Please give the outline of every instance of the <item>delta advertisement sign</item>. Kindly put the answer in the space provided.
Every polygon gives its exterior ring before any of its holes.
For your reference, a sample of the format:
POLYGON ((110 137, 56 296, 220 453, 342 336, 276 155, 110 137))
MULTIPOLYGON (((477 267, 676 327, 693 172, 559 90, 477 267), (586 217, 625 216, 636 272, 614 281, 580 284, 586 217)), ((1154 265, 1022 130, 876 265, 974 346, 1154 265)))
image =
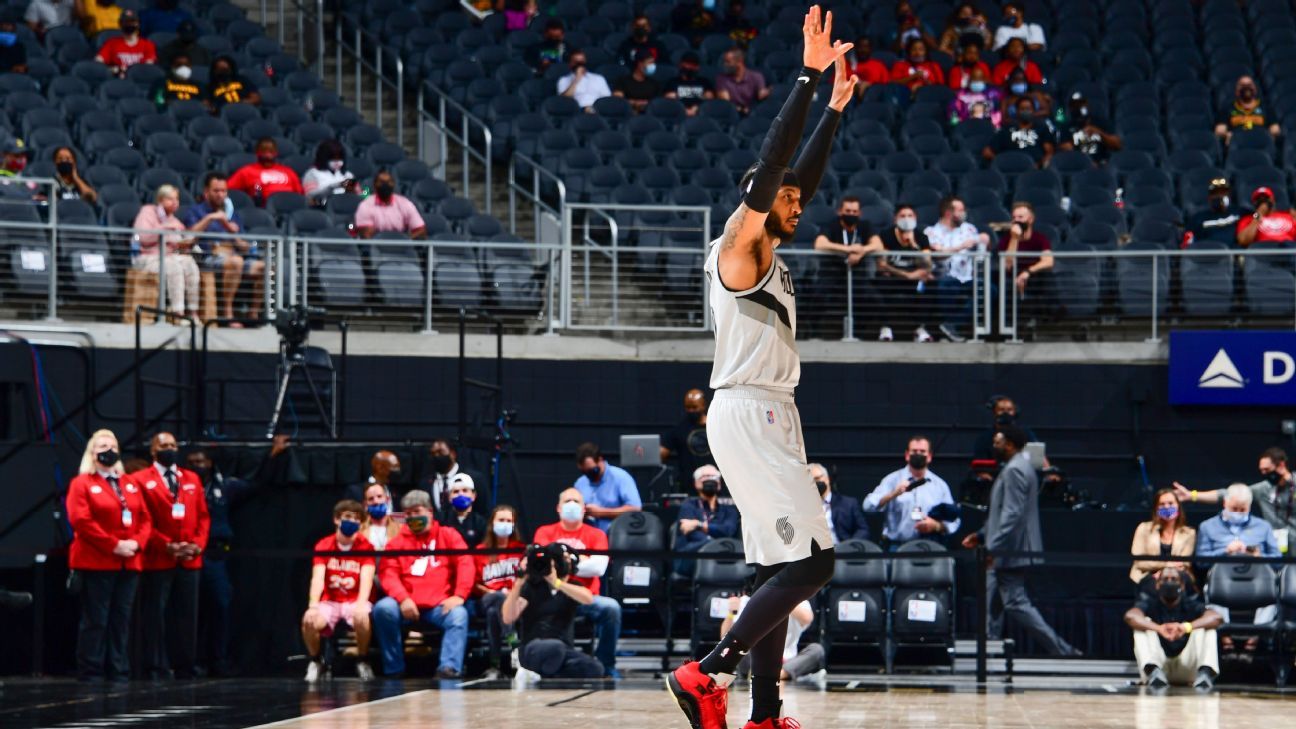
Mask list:
POLYGON ((1268 331, 1194 331, 1171 333, 1169 358, 1170 402, 1175 405, 1296 405, 1296 332, 1268 331))

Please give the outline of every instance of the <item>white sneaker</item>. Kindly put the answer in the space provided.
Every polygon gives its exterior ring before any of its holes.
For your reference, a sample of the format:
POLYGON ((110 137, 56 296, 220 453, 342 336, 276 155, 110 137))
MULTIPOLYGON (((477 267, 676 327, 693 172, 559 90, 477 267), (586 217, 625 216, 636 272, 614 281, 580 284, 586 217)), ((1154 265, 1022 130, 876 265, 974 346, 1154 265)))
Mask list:
POLYGON ((375 677, 372 669, 367 662, 361 661, 356 664, 356 673, 358 678, 362 681, 372 681, 375 677))
POLYGON ((482 677, 485 680, 499 680, 503 675, 499 669, 492 666, 485 671, 482 677))
POLYGON ((827 675, 826 669, 821 669, 817 671, 800 677, 796 679, 795 683, 805 685, 813 686, 822 690, 826 688, 827 683, 826 679, 827 675))
POLYGON ((305 677, 305 681, 309 683, 314 683, 318 681, 322 670, 322 663, 318 660, 312 660, 308 665, 305 677))
POLYGON ((880 330, 878 341, 883 341, 888 342, 893 341, 894 338, 893 333, 891 328, 887 326, 883 326, 880 330))
POLYGON ((522 689, 535 684, 541 680, 540 674, 525 668, 519 667, 513 679, 513 689, 522 689))
POLYGON ((933 341, 933 337, 926 331, 925 327, 921 326, 914 331, 914 341, 922 343, 931 342, 933 341))

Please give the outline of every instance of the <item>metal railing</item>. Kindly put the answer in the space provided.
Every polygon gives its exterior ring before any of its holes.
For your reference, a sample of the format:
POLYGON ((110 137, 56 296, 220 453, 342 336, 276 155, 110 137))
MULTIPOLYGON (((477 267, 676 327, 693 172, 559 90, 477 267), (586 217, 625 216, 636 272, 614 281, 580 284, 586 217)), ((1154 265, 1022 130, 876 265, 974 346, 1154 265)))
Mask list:
POLYGON ((483 177, 483 209, 486 214, 492 214, 493 176, 492 172, 493 136, 489 126, 441 89, 430 82, 425 82, 419 85, 416 102, 418 117, 417 131, 419 149, 424 150, 425 138, 424 121, 434 122, 439 128, 439 145, 438 174, 445 180, 450 150, 448 142, 452 141, 460 147, 463 196, 471 199, 471 181, 472 161, 481 165, 483 177), (429 93, 436 105, 437 112, 435 116, 428 113, 426 106, 429 93), (451 111, 459 116, 459 130, 455 131, 450 115, 451 111), (479 135, 481 148, 475 147, 474 134, 479 135))
POLYGON ((566 183, 554 173, 546 169, 537 161, 519 152, 514 152, 510 160, 508 175, 509 219, 509 231, 516 235, 518 230, 517 210, 519 197, 532 208, 533 233, 538 243, 541 238, 541 214, 546 213, 553 216, 555 220, 561 219, 567 196, 566 183), (544 183, 551 184, 554 192, 552 200, 545 195, 544 183), (520 178, 529 177, 531 183, 528 188, 520 178), (528 173, 519 173, 519 167, 524 165, 528 173))

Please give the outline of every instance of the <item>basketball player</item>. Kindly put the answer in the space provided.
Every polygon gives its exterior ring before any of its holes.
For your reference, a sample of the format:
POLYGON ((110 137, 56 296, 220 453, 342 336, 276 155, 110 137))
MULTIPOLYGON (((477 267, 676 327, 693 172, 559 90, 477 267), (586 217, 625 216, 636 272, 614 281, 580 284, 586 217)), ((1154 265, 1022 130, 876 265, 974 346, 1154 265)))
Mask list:
POLYGON ((751 655, 751 717, 744 729, 785 729, 798 725, 780 718, 779 678, 789 613, 829 581, 834 567, 832 544, 818 491, 810 476, 793 392, 801 371, 795 343, 795 296, 788 269, 773 251, 780 242, 791 240, 804 203, 812 197, 822 177, 842 111, 856 86, 843 58, 853 44, 831 41, 832 15, 814 5, 803 19, 804 65, 792 91, 765 138, 757 164, 742 178, 743 201, 728 221, 721 238, 713 243, 705 265, 717 342, 711 385, 716 391, 706 424, 711 450, 743 518, 743 540, 747 560, 755 564, 758 588, 728 633, 703 661, 686 663, 667 677, 667 686, 695 729, 726 729, 727 689, 743 656, 751 655), (836 63, 832 99, 800 158, 789 168, 823 70, 836 63))

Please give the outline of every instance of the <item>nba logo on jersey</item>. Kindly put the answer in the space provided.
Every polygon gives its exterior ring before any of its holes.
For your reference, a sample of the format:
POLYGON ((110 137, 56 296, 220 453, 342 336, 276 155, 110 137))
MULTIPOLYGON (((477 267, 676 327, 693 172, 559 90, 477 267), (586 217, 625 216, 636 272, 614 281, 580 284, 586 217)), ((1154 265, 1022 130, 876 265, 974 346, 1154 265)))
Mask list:
POLYGON ((768 424, 774 424, 775 418, 773 410, 766 410, 766 417, 768 424))

